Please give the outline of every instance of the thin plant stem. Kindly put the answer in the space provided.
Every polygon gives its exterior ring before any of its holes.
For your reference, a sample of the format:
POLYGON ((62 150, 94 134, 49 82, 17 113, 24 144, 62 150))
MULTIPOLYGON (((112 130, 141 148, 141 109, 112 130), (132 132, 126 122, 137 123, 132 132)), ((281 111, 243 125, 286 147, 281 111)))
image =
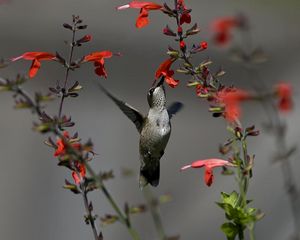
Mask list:
MULTIPOLYGON (((140 240, 140 238, 138 234, 132 227, 128 219, 121 210, 118 206, 114 199, 105 186, 100 176, 97 175, 91 167, 82 157, 76 149, 71 146, 60 131, 56 128, 50 128, 50 131, 57 137, 63 140, 66 147, 69 152, 75 155, 79 162, 83 163, 86 167, 87 171, 95 181, 97 185, 105 196, 112 207, 115 211, 119 218, 121 223, 126 226, 127 229, 133 240, 140 240)), ((30 105, 31 108, 35 110, 36 114, 40 117, 42 117, 42 111, 39 105, 35 103, 35 101, 22 89, 18 86, 17 85, 13 91, 14 91, 22 96, 27 100, 30 105)))
POLYGON ((59 111, 58 115, 59 119, 61 118, 63 106, 64 101, 66 97, 65 93, 69 76, 69 71, 70 73, 71 66, 74 50, 74 45, 76 30, 76 23, 75 23, 72 30, 72 42, 70 44, 70 49, 69 58, 66 69, 65 78, 62 90, 62 94, 60 103, 59 107, 59 111))
POLYGON ((150 211, 151 215, 153 219, 154 224, 160 240, 166 240, 167 238, 162 222, 158 207, 158 200, 154 198, 152 191, 148 188, 150 187, 146 187, 143 191, 143 193, 150 211))
POLYGON ((81 184, 82 194, 83 199, 85 208, 87 214, 87 218, 91 226, 95 240, 99 240, 99 237, 96 225, 95 224, 95 219, 92 213, 92 207, 90 205, 87 195, 86 186, 85 188, 84 184, 81 184))

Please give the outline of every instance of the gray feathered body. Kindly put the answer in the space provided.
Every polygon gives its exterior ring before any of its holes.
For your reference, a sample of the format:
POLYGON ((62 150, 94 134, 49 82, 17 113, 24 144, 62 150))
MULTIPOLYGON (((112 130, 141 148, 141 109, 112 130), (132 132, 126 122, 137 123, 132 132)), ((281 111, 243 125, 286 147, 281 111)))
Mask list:
POLYGON ((141 164, 141 174, 147 179, 140 179, 140 183, 141 187, 146 184, 150 180, 151 185, 157 186, 159 182, 159 170, 160 160, 163 155, 171 133, 171 127, 168 110, 165 107, 160 109, 150 109, 147 117, 145 120, 140 136, 140 141, 139 148, 141 164))
POLYGON ((175 114, 182 108, 182 104, 176 101, 167 108, 166 107, 166 98, 164 86, 163 87, 164 78, 162 78, 157 85, 149 89, 147 96, 148 103, 150 108, 147 116, 145 117, 136 109, 125 102, 115 97, 99 84, 99 86, 106 94, 109 97, 114 101, 121 110, 135 125, 140 135, 139 150, 141 163, 139 184, 142 189, 145 186, 149 183, 153 186, 157 186, 159 184, 160 168, 160 160, 163 155, 171 133, 171 127, 170 120, 174 114, 175 114))

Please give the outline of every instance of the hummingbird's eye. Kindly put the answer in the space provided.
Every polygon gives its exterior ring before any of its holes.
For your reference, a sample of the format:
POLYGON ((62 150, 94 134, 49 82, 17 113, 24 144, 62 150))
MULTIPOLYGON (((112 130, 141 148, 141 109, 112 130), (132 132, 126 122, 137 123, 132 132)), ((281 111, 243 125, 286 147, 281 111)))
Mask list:
POLYGON ((155 88, 151 88, 149 91, 149 95, 153 95, 154 89, 155 88))

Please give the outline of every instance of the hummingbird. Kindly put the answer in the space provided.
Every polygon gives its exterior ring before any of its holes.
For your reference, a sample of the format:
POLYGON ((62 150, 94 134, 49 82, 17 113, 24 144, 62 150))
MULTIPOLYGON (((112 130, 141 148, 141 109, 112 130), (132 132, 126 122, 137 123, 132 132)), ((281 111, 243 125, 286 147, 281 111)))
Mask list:
POLYGON ((179 102, 174 102, 168 107, 166 107, 166 95, 164 85, 164 77, 162 77, 159 82, 148 90, 147 99, 149 106, 149 111, 147 116, 143 116, 139 111, 125 102, 116 98, 103 87, 99 83, 99 85, 102 90, 120 109, 135 125, 140 135, 139 146, 140 162, 141 160, 140 170, 139 185, 142 190, 148 183, 155 187, 159 185, 160 171, 160 160, 163 155, 171 133, 171 125, 170 120, 174 114, 176 114, 183 106, 183 104, 179 102))

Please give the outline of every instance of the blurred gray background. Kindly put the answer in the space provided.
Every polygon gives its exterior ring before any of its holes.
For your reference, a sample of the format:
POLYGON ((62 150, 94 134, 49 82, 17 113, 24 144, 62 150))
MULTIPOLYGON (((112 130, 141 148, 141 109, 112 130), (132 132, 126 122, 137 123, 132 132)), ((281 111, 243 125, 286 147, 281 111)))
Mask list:
MULTIPOLYGON (((1 37, 0 56, 7 58, 19 55, 27 51, 46 51, 67 54, 67 48, 62 41, 70 39, 70 32, 60 26, 65 22, 70 22, 72 13, 80 15, 89 26, 84 33, 93 35, 93 41, 78 50, 75 54, 79 57, 90 52, 107 49, 122 53, 123 57, 115 57, 106 61, 106 66, 109 76, 107 80, 99 79, 93 72, 93 67, 88 63, 71 75, 71 80, 78 80, 84 88, 79 98, 67 100, 65 106, 65 114, 71 114, 82 139, 92 138, 98 155, 93 162, 94 169, 114 170, 116 178, 106 184, 121 206, 126 201, 133 203, 143 203, 143 197, 135 178, 123 180, 120 173, 121 167, 139 169, 138 135, 133 125, 107 97, 95 87, 98 80, 111 91, 145 113, 147 109, 146 93, 152 82, 155 69, 166 57, 165 51, 168 45, 174 45, 173 40, 161 34, 163 27, 168 23, 172 25, 167 17, 157 12, 150 12, 150 25, 140 31, 134 26, 138 11, 130 10, 117 12, 114 7, 127 3, 127 0, 12 0, 7 4, 0 5, 0 33, 1 37)), ((81 198, 63 189, 64 178, 72 178, 66 169, 57 167, 57 161, 53 156, 53 151, 43 144, 44 137, 30 129, 35 118, 27 111, 14 111, 12 97, 7 93, 0 93, 0 133, 1 168, 0 175, 0 238, 12 240, 23 239, 37 240, 70 239, 92 239, 91 229, 83 223, 84 210, 81 198)), ((162 218, 166 231, 169 235, 181 234, 182 239, 225 239, 219 228, 225 219, 222 211, 213 203, 219 200, 221 191, 231 191, 238 188, 233 178, 220 175, 216 168, 214 184, 208 189, 203 182, 203 169, 179 173, 180 167, 195 160, 219 156, 218 144, 226 140, 225 122, 220 119, 213 119, 207 111, 207 104, 196 98, 193 91, 185 87, 185 78, 178 74, 176 79, 182 79, 180 86, 175 89, 167 89, 168 101, 182 101, 186 107, 173 120, 173 131, 161 164, 161 181, 159 187, 153 190, 156 194, 171 193, 174 201, 161 207, 162 218)), ((242 12, 250 18, 254 42, 265 49, 270 57, 268 62, 258 67, 259 73, 270 86, 277 81, 290 81, 295 89, 295 111, 286 117, 289 124, 288 144, 298 143, 300 135, 299 126, 299 105, 300 47, 300 0, 239 0, 186 0, 187 6, 193 8, 192 21, 198 23, 203 32, 190 40, 196 42, 206 40, 210 43, 209 23, 217 17, 231 15, 242 12)), ((266 213, 265 219, 257 223, 256 231, 257 239, 267 239, 280 240, 289 238, 293 230, 292 217, 288 200, 283 187, 282 173, 279 166, 270 163, 275 148, 273 139, 263 132, 259 137, 249 140, 249 152, 256 155, 254 174, 250 187, 249 197, 255 200, 252 204, 266 213)), ((227 84, 233 83, 240 87, 251 88, 251 81, 240 66, 229 61, 227 51, 220 51, 210 45, 208 50, 197 56, 199 62, 209 56, 214 62, 215 67, 223 66, 227 73, 224 78, 227 84)), ((25 85, 29 92, 39 89, 45 89, 64 77, 64 70, 55 63, 42 62, 42 66, 37 76, 25 85)), ((149 213, 133 217, 133 223, 145 240, 157 239, 149 213)), ((245 104, 243 121, 245 125, 254 124, 259 128, 266 118, 261 106, 245 104)), ((13 78, 18 73, 27 73, 31 62, 21 61, 1 70, 1 76, 13 78)), ((103 228, 105 239, 130 239, 124 227, 118 224, 103 228)), ((97 213, 102 216, 113 211, 102 194, 96 191, 91 196, 97 213)), ((299 183, 299 159, 294 159, 292 167, 299 183)), ((49 105, 49 113, 56 113, 58 106, 58 100, 49 105)))

